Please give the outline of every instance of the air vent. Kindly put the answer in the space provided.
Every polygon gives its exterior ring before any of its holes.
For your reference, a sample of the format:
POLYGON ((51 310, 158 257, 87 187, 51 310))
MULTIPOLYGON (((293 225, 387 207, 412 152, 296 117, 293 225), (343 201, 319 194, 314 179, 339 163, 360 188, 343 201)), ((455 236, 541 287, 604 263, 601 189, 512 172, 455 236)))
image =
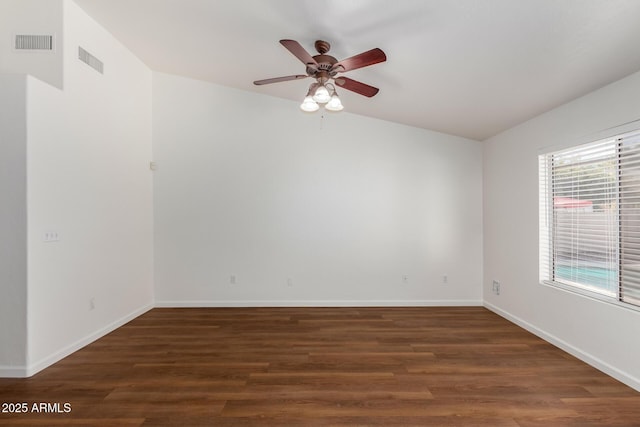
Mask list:
POLYGON ((53 35, 26 35, 16 34, 15 37, 15 44, 14 46, 15 50, 46 51, 53 51, 53 35))
POLYGON ((78 58, 83 62, 102 74, 103 74, 104 65, 102 61, 97 58, 81 47, 79 45, 78 50, 78 58))

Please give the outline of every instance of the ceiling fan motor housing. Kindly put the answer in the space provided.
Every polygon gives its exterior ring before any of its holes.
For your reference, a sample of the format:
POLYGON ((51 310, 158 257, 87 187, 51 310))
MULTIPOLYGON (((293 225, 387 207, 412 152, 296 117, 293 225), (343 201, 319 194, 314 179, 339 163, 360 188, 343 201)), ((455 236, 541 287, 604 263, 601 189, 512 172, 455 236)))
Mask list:
POLYGON ((333 65, 339 61, 336 58, 326 53, 330 51, 330 45, 328 42, 321 40, 317 40, 314 45, 319 54, 312 57, 317 64, 317 67, 307 67, 307 72, 309 75, 318 79, 324 79, 323 83, 330 78, 336 75, 338 71, 332 71, 333 65))
POLYGON ((338 62, 337 59, 329 55, 321 54, 313 57, 317 64, 317 68, 307 67, 307 73, 311 76, 317 78, 329 78, 334 76, 337 74, 337 70, 332 70, 333 65, 338 62))

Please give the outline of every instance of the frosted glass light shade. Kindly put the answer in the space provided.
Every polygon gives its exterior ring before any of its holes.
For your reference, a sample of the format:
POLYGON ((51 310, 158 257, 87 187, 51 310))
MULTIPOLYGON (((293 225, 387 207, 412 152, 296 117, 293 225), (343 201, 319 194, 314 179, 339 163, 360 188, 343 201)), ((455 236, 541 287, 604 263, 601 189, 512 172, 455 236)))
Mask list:
POLYGON ((343 110, 343 106, 338 95, 334 93, 330 100, 326 105, 325 108, 330 111, 337 112, 343 110))
POLYGON ((317 102, 313 100, 314 99, 310 96, 306 96, 303 101, 300 107, 302 111, 309 112, 314 112, 318 110, 319 106, 317 102))
POLYGON ((331 97, 328 90, 327 90, 325 86, 321 85, 316 89, 314 96, 313 94, 313 100, 317 102, 317 103, 321 103, 323 104, 328 102, 332 98, 331 97))

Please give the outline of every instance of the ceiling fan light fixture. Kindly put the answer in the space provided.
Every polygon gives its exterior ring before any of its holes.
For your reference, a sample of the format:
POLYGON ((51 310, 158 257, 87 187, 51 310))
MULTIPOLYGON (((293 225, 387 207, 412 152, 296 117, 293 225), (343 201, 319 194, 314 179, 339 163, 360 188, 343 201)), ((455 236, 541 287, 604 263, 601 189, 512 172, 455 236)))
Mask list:
POLYGON ((331 98, 331 96, 327 88, 323 85, 319 85, 315 92, 313 96, 313 100, 318 103, 324 104, 329 102, 331 98))
POLYGON ((326 104, 325 109, 329 111, 336 112, 343 111, 344 107, 341 102, 340 99, 335 91, 334 91, 329 102, 326 104))
POLYGON ((319 106, 317 102, 309 95, 307 95, 300 106, 301 110, 307 112, 314 112, 318 110, 319 106))

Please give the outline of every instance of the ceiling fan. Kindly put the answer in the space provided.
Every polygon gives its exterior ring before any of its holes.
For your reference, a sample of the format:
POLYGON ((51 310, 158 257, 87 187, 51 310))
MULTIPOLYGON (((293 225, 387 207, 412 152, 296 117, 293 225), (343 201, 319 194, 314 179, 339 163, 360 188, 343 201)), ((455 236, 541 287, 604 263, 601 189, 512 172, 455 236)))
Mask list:
POLYGON ((343 107, 331 80, 338 86, 367 97, 372 97, 378 93, 379 89, 361 82, 342 76, 336 76, 338 74, 372 65, 386 61, 386 55, 381 49, 376 48, 339 61, 328 53, 330 49, 330 45, 327 41, 317 40, 314 45, 319 55, 312 56, 295 40, 284 39, 279 42, 306 66, 306 74, 293 75, 254 81, 254 85, 262 85, 311 77, 316 81, 310 85, 309 90, 301 106, 302 111, 314 112, 319 109, 319 104, 325 104, 326 109, 332 111, 341 111, 343 107))

